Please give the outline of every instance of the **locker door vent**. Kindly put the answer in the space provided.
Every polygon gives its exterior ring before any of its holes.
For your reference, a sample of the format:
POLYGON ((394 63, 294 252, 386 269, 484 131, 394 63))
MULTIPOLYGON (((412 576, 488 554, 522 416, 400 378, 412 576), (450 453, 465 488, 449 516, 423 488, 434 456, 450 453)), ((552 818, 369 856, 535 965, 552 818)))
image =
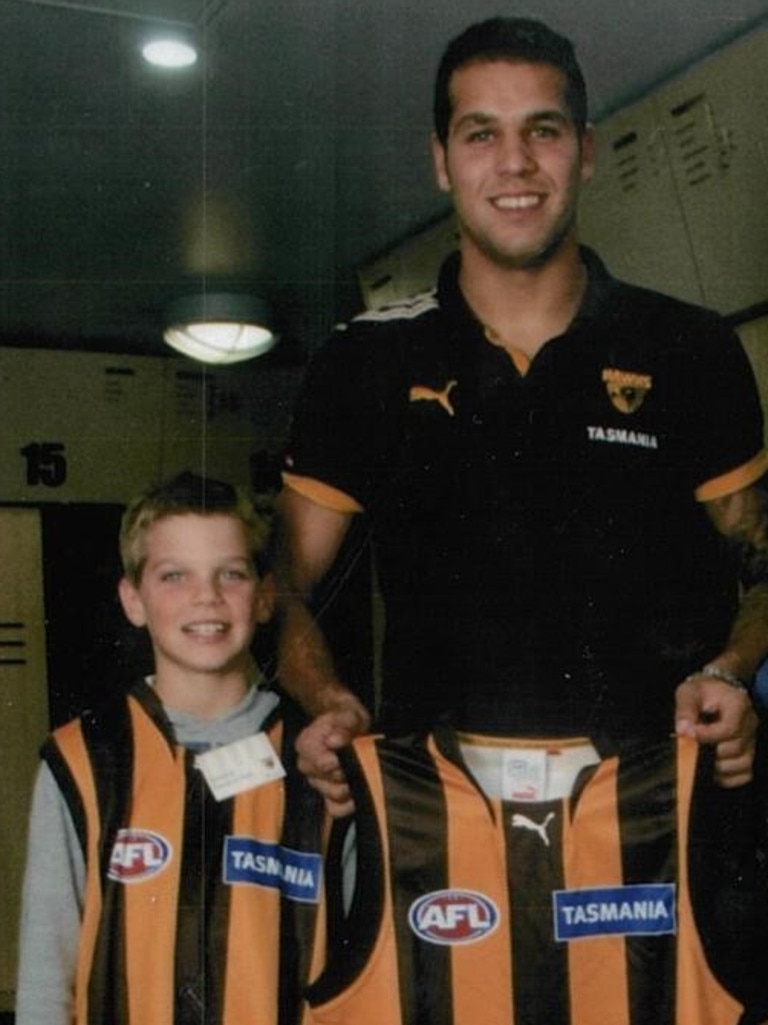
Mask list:
POLYGON ((640 172, 640 157, 637 132, 631 131, 624 134, 612 143, 612 148, 614 160, 614 167, 621 191, 629 194, 637 189, 640 172))
POLYGON ((375 292, 391 284, 393 279, 391 273, 386 273, 369 284, 368 287, 371 292, 375 292))
POLYGON ((182 420, 196 420, 205 418, 210 422, 227 415, 237 416, 243 413, 245 408, 245 398, 239 389, 225 380, 210 373, 179 371, 176 375, 176 389, 175 396, 176 416, 182 420))
POLYGON ((27 664, 26 653, 27 644, 24 635, 27 626, 22 622, 0 622, 0 667, 23 666, 27 664))
POLYGON ((612 170, 620 191, 625 194, 630 194, 641 189, 646 182, 653 178, 658 178, 664 165, 663 152, 659 154, 659 147, 663 148, 663 142, 658 132, 643 138, 637 130, 629 129, 613 140, 610 145, 612 170))
POLYGON ((175 413, 178 420, 182 422, 188 421, 196 423, 203 419, 206 403, 207 377, 204 373, 195 371, 176 371, 175 376, 175 393, 174 397, 175 413))
POLYGON ((104 396, 107 403, 112 404, 123 402, 128 392, 129 383, 135 379, 136 373, 133 368, 121 366, 107 366, 104 370, 104 396))
POLYGON ((682 173, 683 183, 690 187, 695 187, 713 178, 717 170, 717 153, 713 144, 717 134, 714 113, 705 93, 699 93, 678 104, 670 110, 672 122, 671 144, 673 148, 677 166, 682 173))

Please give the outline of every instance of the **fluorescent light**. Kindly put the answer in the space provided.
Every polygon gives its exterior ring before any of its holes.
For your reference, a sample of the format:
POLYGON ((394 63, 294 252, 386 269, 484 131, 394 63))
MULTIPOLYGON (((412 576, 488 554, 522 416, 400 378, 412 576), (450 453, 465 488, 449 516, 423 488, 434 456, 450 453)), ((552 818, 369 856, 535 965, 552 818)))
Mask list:
POLYGON ((175 69, 191 66, 197 61, 197 53, 193 46, 179 39, 170 38, 154 39, 143 46, 142 53, 145 59, 153 65, 166 68, 175 69))
POLYGON ((269 314, 265 302, 254 296, 231 293, 203 293, 175 300, 168 312, 169 323, 164 333, 164 339, 172 348, 196 360, 213 364, 228 364, 254 358, 267 352, 276 344, 277 339, 268 325, 269 314))

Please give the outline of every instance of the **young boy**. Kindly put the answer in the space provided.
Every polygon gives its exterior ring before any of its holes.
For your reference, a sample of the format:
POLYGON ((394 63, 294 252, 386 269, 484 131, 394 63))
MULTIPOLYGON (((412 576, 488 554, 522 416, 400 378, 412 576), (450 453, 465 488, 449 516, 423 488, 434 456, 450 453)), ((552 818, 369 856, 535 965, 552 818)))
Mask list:
POLYGON ((120 542, 124 573, 118 592, 128 620, 149 632, 155 659, 155 675, 54 732, 44 746, 32 807, 23 901, 17 1010, 17 1025, 84 1025, 95 1022, 117 1025, 288 1025, 300 1021, 300 987, 310 971, 319 898, 322 817, 319 799, 293 768, 294 713, 261 678, 250 653, 254 632, 272 616, 273 584, 265 566, 268 526, 245 497, 230 485, 186 473, 147 491, 129 506, 123 519, 120 542))

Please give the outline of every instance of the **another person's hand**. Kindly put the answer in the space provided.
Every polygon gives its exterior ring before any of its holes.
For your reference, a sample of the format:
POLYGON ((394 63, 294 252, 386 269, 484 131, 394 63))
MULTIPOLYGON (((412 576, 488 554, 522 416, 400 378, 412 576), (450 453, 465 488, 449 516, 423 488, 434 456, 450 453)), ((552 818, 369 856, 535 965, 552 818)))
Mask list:
POLYGON ((354 811, 354 804, 337 755, 338 750, 348 744, 357 736, 366 732, 370 725, 370 716, 362 704, 351 696, 336 707, 318 716, 297 737, 298 768, 308 779, 311 785, 323 795, 328 813, 335 818, 345 817, 354 811))
POLYGON ((752 780, 758 720, 749 696, 746 692, 714 678, 694 675, 678 686, 676 693, 675 731, 678 736, 689 736, 702 743, 716 746, 715 779, 722 787, 738 787, 752 780))

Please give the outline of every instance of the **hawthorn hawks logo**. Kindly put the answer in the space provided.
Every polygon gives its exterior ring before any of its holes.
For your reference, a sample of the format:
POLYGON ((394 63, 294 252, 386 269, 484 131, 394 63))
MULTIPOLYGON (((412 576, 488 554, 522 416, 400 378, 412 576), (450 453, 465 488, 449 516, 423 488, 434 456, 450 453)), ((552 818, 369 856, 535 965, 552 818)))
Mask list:
POLYGON ((625 414, 632 414, 639 409, 652 386, 652 379, 650 375, 624 371, 613 368, 605 368, 602 373, 602 379, 605 384, 610 401, 617 410, 625 414))

